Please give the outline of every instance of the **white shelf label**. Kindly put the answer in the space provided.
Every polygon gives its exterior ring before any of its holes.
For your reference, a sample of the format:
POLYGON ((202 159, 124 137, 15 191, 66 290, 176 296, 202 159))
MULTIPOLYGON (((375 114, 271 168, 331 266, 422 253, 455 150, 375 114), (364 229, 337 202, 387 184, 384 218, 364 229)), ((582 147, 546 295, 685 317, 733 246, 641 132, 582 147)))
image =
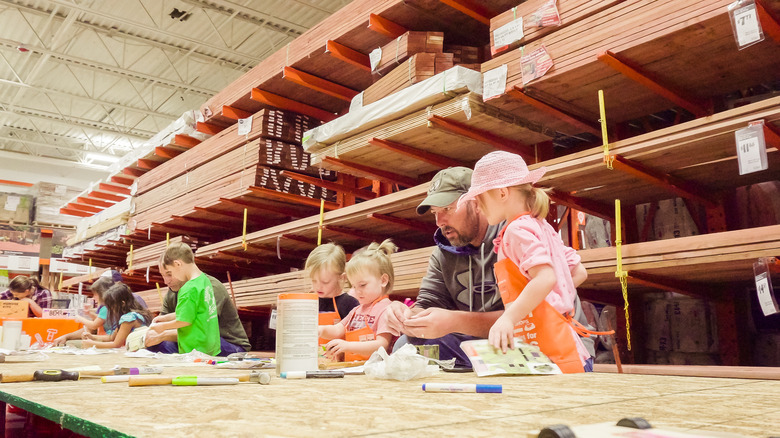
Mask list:
POLYGON ((252 117, 250 116, 251 117, 240 119, 238 121, 238 127, 237 131, 239 136, 247 135, 251 132, 252 126, 252 117))
POLYGON ((379 64, 381 60, 382 56, 382 50, 381 48, 377 48, 370 52, 369 57, 371 69, 371 71, 375 71, 379 64))
POLYGON ((768 316, 776 313, 780 313, 780 311, 771 291, 771 287, 767 275, 765 274, 757 277, 756 280, 757 295, 760 306, 764 315, 768 316))
POLYGON ((523 21, 522 17, 518 17, 518 18, 498 28, 493 31, 493 47, 502 47, 523 39, 524 35, 523 26, 523 21))
POLYGON ((737 146, 737 151, 739 167, 739 174, 743 175, 768 169, 768 163, 762 122, 736 131, 735 134, 737 146))
POLYGON ((488 71, 483 74, 483 100, 486 101, 494 97, 500 96, 504 94, 506 89, 508 66, 505 64, 488 71))

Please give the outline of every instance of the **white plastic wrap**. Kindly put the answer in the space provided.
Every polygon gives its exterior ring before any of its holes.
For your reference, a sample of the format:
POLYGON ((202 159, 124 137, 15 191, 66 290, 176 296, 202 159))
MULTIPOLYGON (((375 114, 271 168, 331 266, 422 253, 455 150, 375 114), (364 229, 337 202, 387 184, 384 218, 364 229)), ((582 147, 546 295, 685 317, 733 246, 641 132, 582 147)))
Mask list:
POLYGON ((460 66, 456 66, 448 70, 391 95, 365 106, 357 107, 347 114, 332 121, 310 130, 304 134, 303 145, 304 149, 309 152, 318 150, 341 139, 345 138, 439 102, 451 99, 456 94, 471 92, 482 94, 482 73, 460 66))

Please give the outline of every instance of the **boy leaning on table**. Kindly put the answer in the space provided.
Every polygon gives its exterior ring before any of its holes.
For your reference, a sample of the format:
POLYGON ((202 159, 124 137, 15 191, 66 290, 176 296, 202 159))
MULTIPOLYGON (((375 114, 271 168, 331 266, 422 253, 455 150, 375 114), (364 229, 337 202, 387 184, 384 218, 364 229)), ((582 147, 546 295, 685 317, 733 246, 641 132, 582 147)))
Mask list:
POLYGON ((158 333, 162 333, 167 330, 176 329, 179 353, 188 353, 195 349, 209 355, 216 356, 221 352, 220 345, 220 336, 217 312, 217 307, 210 279, 197 266, 194 261, 194 254, 189 246, 180 242, 170 244, 163 256, 161 266, 175 278, 184 283, 179 291, 174 318, 161 322, 154 322, 149 329, 158 333))

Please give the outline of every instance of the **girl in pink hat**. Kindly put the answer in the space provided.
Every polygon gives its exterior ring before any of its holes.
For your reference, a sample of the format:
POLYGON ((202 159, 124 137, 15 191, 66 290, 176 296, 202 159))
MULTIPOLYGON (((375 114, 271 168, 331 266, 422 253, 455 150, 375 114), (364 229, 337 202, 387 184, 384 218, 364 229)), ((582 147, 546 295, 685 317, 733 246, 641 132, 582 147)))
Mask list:
POLYGON ((588 332, 572 320, 577 286, 587 278, 587 273, 575 251, 564 245, 555 229, 545 220, 549 207, 549 199, 544 190, 533 186, 545 173, 545 167, 530 171, 521 157, 511 153, 499 151, 487 154, 478 161, 473 171, 471 188, 458 202, 459 207, 474 198, 492 226, 506 220, 506 225, 494 242, 498 257, 494 269, 505 310, 489 331, 489 343, 505 352, 513 346, 515 337, 525 343, 537 345, 565 373, 592 371, 592 359, 579 338, 588 332))

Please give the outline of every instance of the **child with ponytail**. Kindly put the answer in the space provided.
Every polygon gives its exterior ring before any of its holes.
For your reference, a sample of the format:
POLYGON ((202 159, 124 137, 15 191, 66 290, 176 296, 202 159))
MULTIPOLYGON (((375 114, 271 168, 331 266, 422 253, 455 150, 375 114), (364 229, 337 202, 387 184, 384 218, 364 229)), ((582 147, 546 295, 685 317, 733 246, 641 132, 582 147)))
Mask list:
POLYGON ((390 352, 394 338, 383 315, 390 304, 389 293, 393 290, 394 272, 390 256, 398 248, 388 239, 379 244, 375 242, 355 254, 346 265, 346 275, 354 290, 353 294, 360 304, 351 310, 340 322, 334 325, 319 325, 319 337, 330 340, 325 346, 327 358, 337 358, 344 352, 344 361, 364 360, 381 347, 390 352))
POLYGON ((592 360, 580 338, 590 332, 572 319, 577 286, 587 279, 587 273, 575 251, 565 246, 555 229, 545 220, 549 207, 549 199, 544 190, 533 186, 545 173, 545 167, 530 171, 520 155, 499 151, 487 154, 478 161, 473 171, 471 189, 458 200, 459 208, 471 199, 475 199, 491 225, 508 222, 494 242, 498 257, 494 269, 505 310, 491 328, 489 334, 489 343, 504 352, 513 347, 515 336, 525 343, 537 345, 564 373, 592 371, 592 360))

